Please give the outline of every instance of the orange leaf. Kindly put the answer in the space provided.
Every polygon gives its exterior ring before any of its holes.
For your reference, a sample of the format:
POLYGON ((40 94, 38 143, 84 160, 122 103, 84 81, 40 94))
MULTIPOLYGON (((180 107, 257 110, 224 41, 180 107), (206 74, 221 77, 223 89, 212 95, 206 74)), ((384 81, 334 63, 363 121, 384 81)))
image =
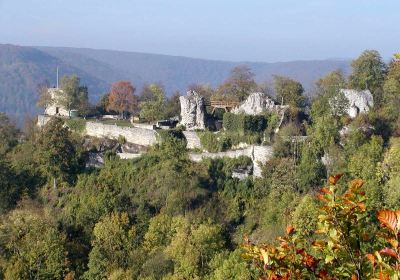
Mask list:
POLYGON ((293 233, 294 231, 294 227, 292 225, 288 225, 286 229, 286 230, 287 235, 289 235, 293 233))
POLYGON ((388 228, 393 231, 397 231, 398 220, 398 216, 396 212, 389 210, 380 210, 378 213, 378 219, 382 224, 388 228))
POLYGON ((336 185, 337 181, 344 175, 342 174, 338 174, 334 176, 330 176, 329 179, 329 183, 333 185, 336 185))
POLYGON ((354 273, 351 277, 351 280, 358 280, 358 278, 354 273))
POLYGON ((327 188, 325 187, 320 190, 322 193, 328 194, 331 194, 332 192, 327 188))
POLYGON ((362 187, 364 183, 363 180, 359 179, 354 179, 356 180, 352 180, 349 184, 350 184, 350 189, 351 191, 355 191, 362 187))
POLYGON ((303 262, 307 267, 314 268, 317 266, 319 261, 315 258, 312 256, 308 254, 305 254, 303 257, 303 262))
POLYGON ((384 272, 379 272, 379 280, 390 280, 390 276, 386 274, 382 273, 384 272))
POLYGON ((393 249, 389 248, 385 248, 381 250, 380 249, 380 254, 390 256, 396 258, 398 258, 398 255, 397 254, 393 249))
POLYGON ((375 263, 375 256, 372 254, 367 254, 366 257, 374 266, 375 263))
POLYGON ((280 244, 283 249, 287 249, 289 246, 290 245, 286 242, 281 242, 281 244, 280 244))
POLYGON ((357 204, 359 208, 363 211, 367 210, 366 209, 366 205, 363 203, 359 203, 357 204))

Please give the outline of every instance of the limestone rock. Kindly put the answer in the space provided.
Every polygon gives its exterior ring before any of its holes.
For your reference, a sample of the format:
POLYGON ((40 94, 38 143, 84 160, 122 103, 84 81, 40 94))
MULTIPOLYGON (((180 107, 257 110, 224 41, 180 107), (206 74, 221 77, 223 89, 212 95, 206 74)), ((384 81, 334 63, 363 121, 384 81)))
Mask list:
POLYGON ((347 114, 352 118, 354 118, 360 113, 365 113, 369 111, 374 105, 373 97, 370 91, 368 90, 359 91, 350 89, 342 89, 339 91, 341 91, 349 102, 348 107, 346 110, 347 114))
POLYGON ((260 114, 264 112, 278 112, 282 110, 284 108, 286 108, 286 106, 276 105, 274 101, 270 98, 269 98, 267 94, 260 92, 254 92, 256 93, 251 93, 245 101, 240 105, 232 110, 232 113, 238 114, 242 113, 250 115, 256 115, 260 114))
POLYGON ((185 126, 187 130, 205 129, 205 103, 204 98, 194 91, 189 91, 186 96, 180 96, 181 114, 181 120, 180 124, 185 126))

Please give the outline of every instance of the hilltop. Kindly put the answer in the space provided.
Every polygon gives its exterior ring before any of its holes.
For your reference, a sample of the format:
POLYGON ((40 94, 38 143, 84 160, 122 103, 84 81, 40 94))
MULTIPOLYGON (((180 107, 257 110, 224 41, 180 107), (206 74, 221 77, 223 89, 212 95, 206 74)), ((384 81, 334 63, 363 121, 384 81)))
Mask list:
POLYGON ((117 80, 130 80, 139 90, 145 82, 161 82, 165 85, 168 95, 177 90, 184 91, 190 83, 207 83, 211 85, 218 85, 228 76, 231 69, 240 64, 246 64, 256 73, 256 80, 260 82, 270 80, 273 74, 286 75, 301 82, 307 91, 311 92, 315 80, 335 69, 342 69, 345 73, 349 72, 349 61, 341 60, 302 61, 270 63, 252 62, 239 62, 217 61, 165 55, 118 51, 71 48, 41 47, 26 47, 10 45, 0 45, 0 110, 9 114, 21 121, 25 115, 37 114, 38 110, 35 105, 37 85, 47 80, 51 84, 55 84, 55 77, 56 67, 59 66, 61 75, 68 74, 76 74, 81 77, 82 83, 89 87, 90 98, 93 102, 97 101, 102 94, 107 91, 111 83, 117 80))

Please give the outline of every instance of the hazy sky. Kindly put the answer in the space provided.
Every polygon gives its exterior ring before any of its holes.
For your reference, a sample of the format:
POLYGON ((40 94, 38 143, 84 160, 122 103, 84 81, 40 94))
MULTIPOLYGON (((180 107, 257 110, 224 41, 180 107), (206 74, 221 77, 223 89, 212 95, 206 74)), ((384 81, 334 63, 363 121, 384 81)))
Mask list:
POLYGON ((98 48, 178 55, 202 58, 241 61, 264 61, 271 62, 304 59, 344 58, 356 57, 362 50, 369 48, 378 49, 386 59, 400 49, 400 0, 0 0, 0 43, 8 43, 24 45, 59 46, 98 48))

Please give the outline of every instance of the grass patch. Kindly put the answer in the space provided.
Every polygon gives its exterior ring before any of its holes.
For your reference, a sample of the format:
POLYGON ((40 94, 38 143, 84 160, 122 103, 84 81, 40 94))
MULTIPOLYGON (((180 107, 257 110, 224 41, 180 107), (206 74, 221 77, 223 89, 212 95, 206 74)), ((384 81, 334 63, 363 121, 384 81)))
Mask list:
POLYGON ((84 134, 86 127, 86 120, 81 118, 73 118, 71 119, 66 119, 65 122, 66 124, 69 128, 72 131, 79 134, 84 134))
POLYGON ((101 119, 98 121, 104 124, 111 125, 115 125, 123 127, 133 127, 130 121, 131 120, 123 120, 107 119, 101 119))

